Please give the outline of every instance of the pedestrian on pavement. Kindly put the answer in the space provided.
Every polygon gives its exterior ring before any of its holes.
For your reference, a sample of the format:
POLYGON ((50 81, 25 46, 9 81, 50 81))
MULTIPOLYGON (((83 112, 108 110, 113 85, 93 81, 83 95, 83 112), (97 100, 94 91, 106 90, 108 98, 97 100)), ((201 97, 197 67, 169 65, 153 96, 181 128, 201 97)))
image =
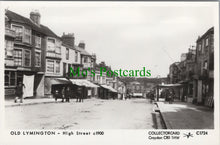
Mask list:
POLYGON ((151 92, 150 98, 151 102, 150 100, 151 104, 154 100, 154 96, 155 97, 153 92, 151 92))
POLYGON ((63 87, 61 93, 62 97, 61 95, 62 99, 62 102, 64 102, 65 96, 65 87, 63 87))
POLYGON ((174 91, 172 88, 169 93, 169 104, 172 104, 174 99, 174 94, 175 96, 174 91))
POLYGON ((58 89, 56 89, 53 91, 53 95, 55 99, 56 102, 59 97, 60 99, 60 94, 58 89))
POLYGON ((20 103, 23 103, 23 88, 25 88, 25 85, 21 82, 19 82, 18 86, 16 88, 16 94, 15 92, 16 96, 14 102, 17 103, 18 99, 20 99, 20 103))
POLYGON ((76 102, 79 102, 80 100, 81 90, 82 89, 78 87, 76 91, 76 102))
POLYGON ((71 92, 69 85, 66 90, 66 95, 65 93, 66 101, 66 102, 70 102, 71 92))
POLYGON ((86 90, 84 86, 83 86, 81 90, 80 98, 80 102, 84 102, 83 101, 85 95, 85 92, 86 90))

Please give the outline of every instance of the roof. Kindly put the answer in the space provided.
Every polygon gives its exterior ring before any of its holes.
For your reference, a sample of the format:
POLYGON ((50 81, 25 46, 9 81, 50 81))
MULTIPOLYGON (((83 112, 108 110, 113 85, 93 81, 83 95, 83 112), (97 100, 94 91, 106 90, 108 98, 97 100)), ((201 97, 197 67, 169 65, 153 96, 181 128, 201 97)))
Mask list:
POLYGON ((10 21, 20 23, 25 24, 31 27, 34 31, 39 32, 43 34, 51 37, 54 37, 61 38, 58 36, 51 30, 46 26, 40 24, 40 26, 37 25, 28 18, 22 16, 16 13, 9 10, 7 10, 5 14, 8 18, 10 21))
POLYGON ((92 83, 87 80, 83 79, 70 79, 70 81, 73 82, 71 83, 79 86, 92 87, 90 88, 95 88, 100 87, 92 83))
POLYGON ((200 35, 196 42, 200 41, 202 39, 208 35, 209 33, 214 34, 214 27, 212 27, 206 31, 201 37, 200 35))
POLYGON ((111 92, 115 92, 116 94, 117 90, 116 90, 110 86, 106 85, 101 85, 102 87, 111 91, 111 92))
POLYGON ((91 54, 86 51, 86 50, 75 45, 76 46, 74 46, 76 50, 80 51, 82 55, 92 56, 91 55, 91 54))

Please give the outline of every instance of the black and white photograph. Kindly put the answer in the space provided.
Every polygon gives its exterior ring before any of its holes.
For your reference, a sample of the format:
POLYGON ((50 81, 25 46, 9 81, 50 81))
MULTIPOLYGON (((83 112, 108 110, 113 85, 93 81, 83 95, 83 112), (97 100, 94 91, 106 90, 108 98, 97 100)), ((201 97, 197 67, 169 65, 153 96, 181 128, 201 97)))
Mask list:
POLYGON ((3 6, 4 12, 4 37, 4 59, 4 65, 2 71, 4 79, 4 90, 2 94, 4 102, 4 128, 11 130, 71 130, 84 129, 145 130, 172 130, 191 129, 212 130, 216 129, 215 119, 216 108, 219 102, 219 77, 219 47, 215 44, 219 44, 218 2, 105 2, 63 2, 57 3, 47 2, 29 2, 5 2, 3 6))

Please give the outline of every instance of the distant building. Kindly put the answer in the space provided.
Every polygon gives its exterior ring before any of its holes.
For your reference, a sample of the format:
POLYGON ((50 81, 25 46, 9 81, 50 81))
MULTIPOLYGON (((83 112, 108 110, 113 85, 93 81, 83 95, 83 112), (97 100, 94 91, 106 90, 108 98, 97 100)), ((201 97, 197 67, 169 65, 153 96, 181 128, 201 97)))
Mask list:
POLYGON ((186 52, 185 55, 185 59, 181 59, 183 60, 179 63, 178 67, 180 71, 179 74, 179 82, 177 83, 183 84, 183 87, 180 88, 180 98, 182 101, 186 101, 191 102, 193 101, 193 75, 195 74, 195 70, 194 70, 196 63, 195 64, 196 50, 194 49, 189 49, 187 54, 186 52))
POLYGON ((180 79, 179 76, 180 70, 178 66, 180 62, 176 62, 172 64, 171 64, 169 68, 169 74, 168 79, 169 77, 169 83, 174 84, 174 83, 178 83, 180 79))

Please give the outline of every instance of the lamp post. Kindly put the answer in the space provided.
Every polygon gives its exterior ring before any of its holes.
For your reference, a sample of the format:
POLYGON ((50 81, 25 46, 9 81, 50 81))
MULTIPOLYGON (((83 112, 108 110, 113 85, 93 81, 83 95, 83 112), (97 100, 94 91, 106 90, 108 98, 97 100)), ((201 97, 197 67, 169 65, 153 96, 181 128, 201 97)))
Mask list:
POLYGON ((160 75, 157 75, 156 79, 157 77, 157 84, 156 93, 157 97, 156 95, 157 98, 157 101, 159 101, 159 89, 160 79, 160 75))

